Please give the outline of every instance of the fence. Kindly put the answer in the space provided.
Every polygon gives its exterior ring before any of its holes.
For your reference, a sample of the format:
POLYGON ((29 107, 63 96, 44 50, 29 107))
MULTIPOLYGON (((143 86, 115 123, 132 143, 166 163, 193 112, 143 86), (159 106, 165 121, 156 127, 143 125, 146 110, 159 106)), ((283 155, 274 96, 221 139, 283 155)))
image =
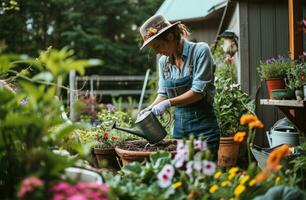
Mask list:
MULTIPOLYGON (((108 75, 76 76, 74 72, 70 72, 70 105, 71 105, 81 96, 95 96, 99 103, 112 103, 112 100, 117 97, 121 98, 123 102, 127 102, 128 98, 132 98, 133 102, 135 102, 131 105, 135 108, 141 109, 143 101, 145 97, 151 94, 151 91, 147 89, 147 83, 150 78, 149 76, 150 70, 148 70, 145 76, 138 75, 130 76, 112 75, 108 75)), ((127 103, 123 103, 122 107, 132 106, 127 103)), ((73 111, 73 106, 70 106, 70 112, 72 115, 73 111)))

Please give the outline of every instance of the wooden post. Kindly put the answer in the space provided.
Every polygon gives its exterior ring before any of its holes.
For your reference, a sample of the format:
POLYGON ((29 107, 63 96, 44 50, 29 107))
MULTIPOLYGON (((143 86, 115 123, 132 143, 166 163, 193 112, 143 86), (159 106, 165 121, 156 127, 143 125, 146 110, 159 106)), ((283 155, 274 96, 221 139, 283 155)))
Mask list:
POLYGON ((288 0, 288 4, 289 22, 289 50, 290 58, 293 60, 298 58, 303 52, 303 35, 302 31, 299 30, 299 25, 298 23, 302 20, 301 9, 301 1, 299 0, 288 0))

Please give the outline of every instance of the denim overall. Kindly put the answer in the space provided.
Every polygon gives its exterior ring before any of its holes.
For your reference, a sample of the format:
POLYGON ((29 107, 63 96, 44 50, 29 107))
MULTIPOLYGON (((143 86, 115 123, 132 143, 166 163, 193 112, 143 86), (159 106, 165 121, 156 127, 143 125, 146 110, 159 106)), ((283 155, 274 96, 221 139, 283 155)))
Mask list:
MULTIPOLYGON (((212 102, 208 102, 205 94, 202 99, 198 101, 188 105, 180 106, 175 107, 174 119, 174 123, 173 138, 180 139, 184 137, 188 138, 189 134, 193 134, 196 137, 202 136, 207 142, 208 146, 211 151, 213 155, 213 160, 217 160, 217 156, 219 144, 219 140, 220 136, 217 121, 213 109, 212 102)), ((165 80, 164 88, 165 86, 168 98, 172 98, 180 95, 186 92, 190 89, 192 85, 193 75, 193 53, 196 45, 192 44, 190 53, 189 58, 189 71, 188 75, 182 78, 176 79, 172 79, 166 76, 169 76, 167 69, 168 65, 170 64, 168 60, 163 69, 163 75, 165 80)))

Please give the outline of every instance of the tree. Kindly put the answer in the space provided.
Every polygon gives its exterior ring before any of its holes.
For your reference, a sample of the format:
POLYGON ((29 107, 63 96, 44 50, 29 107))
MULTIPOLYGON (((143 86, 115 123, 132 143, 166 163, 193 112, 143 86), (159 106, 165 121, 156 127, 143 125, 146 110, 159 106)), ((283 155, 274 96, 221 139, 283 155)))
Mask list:
POLYGON ((4 4, 0 8, 0 38, 5 41, 7 47, 5 51, 7 53, 29 54, 31 56, 36 56, 39 50, 44 50, 50 46, 58 49, 67 46, 75 50, 77 57, 82 58, 87 58, 92 57, 99 58, 105 62, 102 67, 93 68, 87 73, 102 74, 144 74, 147 68, 155 69, 151 53, 147 50, 143 51, 139 51, 141 40, 138 30, 139 26, 148 18, 155 13, 157 9, 161 4, 163 0, 106 0, 102 1, 98 0, 46 0, 42 1, 30 0, 25 1, 19 0, 17 2, 18 9, 4 9, 11 6, 9 0, 4 0, 4 4))

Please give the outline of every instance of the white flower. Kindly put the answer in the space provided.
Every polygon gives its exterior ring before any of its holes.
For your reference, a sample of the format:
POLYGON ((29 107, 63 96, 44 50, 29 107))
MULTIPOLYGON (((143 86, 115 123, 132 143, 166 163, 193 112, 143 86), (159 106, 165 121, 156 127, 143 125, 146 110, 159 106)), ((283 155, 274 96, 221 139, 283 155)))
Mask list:
POLYGON ((171 179, 170 176, 164 173, 160 172, 158 175, 158 184, 161 188, 165 188, 171 185, 172 181, 172 177, 171 179))
POLYGON ((174 177, 175 170, 173 166, 169 164, 166 164, 161 171, 162 172, 170 176, 172 180, 173 175, 174 177))
POLYGON ((194 162, 192 161, 188 161, 186 167, 186 172, 188 175, 192 175, 191 174, 193 171, 194 162))
POLYGON ((194 163, 193 167, 197 172, 201 172, 202 168, 202 162, 200 161, 194 161, 194 163))
POLYGON ((208 175, 210 176, 214 174, 216 170, 216 164, 213 162, 206 160, 204 160, 203 163, 203 173, 208 175))
POLYGON ((158 173, 157 177, 158 179, 158 183, 160 187, 165 188, 169 186, 170 184, 171 186, 173 176, 174 176, 175 171, 173 166, 169 164, 168 164, 164 166, 162 170, 158 173))
POLYGON ((185 150, 186 148, 185 144, 181 141, 179 141, 181 140, 177 141, 177 152, 180 152, 181 150, 185 150))
POLYGON ((180 154, 176 154, 174 161, 175 161, 174 164, 175 167, 178 168, 182 167, 183 166, 185 161, 184 157, 180 156, 176 156, 180 154))
POLYGON ((194 143, 194 149, 203 151, 206 150, 207 150, 207 145, 206 141, 203 141, 199 139, 200 140, 195 140, 194 143))

